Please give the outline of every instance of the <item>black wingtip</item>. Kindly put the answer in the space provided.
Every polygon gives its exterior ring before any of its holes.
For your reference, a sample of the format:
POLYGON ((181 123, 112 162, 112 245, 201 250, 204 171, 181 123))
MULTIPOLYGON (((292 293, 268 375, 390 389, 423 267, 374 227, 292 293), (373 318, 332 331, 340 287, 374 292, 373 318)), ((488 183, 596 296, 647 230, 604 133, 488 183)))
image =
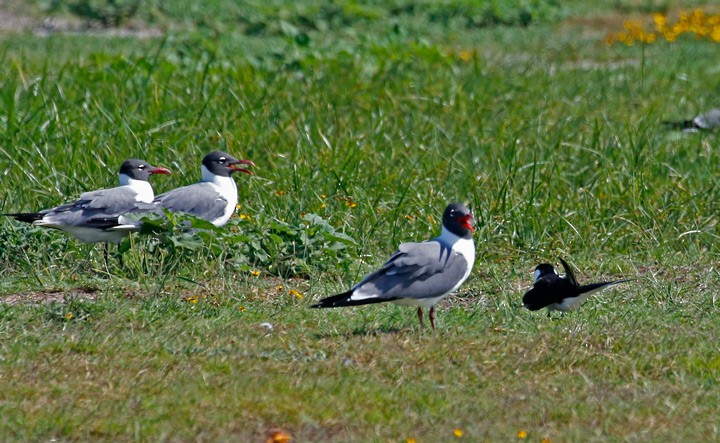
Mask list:
POLYGON ((692 129, 700 129, 694 122, 693 120, 686 120, 682 121, 664 121, 661 123, 669 129, 679 130, 692 129))
POLYGON ((352 291, 348 291, 343 293, 321 299, 318 303, 311 305, 310 308, 329 308, 347 306, 350 298, 352 294, 352 291))
POLYGON ((355 306, 386 302, 395 300, 395 298, 377 298, 379 297, 364 298, 357 300, 352 300, 353 290, 349 290, 349 291, 322 299, 317 303, 309 307, 314 308, 331 308, 355 306))
POLYGON ((28 223, 32 223, 39 220, 43 219, 43 214, 39 213, 2 213, 1 216, 11 217, 18 221, 28 223))

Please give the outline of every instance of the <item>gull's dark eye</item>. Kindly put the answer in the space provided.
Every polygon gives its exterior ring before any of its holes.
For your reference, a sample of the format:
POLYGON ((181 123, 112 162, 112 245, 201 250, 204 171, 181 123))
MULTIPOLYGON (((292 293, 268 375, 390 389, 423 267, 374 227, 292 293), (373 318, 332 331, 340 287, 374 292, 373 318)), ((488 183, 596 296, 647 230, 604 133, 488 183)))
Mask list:
POLYGON ((222 163, 221 164, 226 162, 226 158, 225 157, 221 157, 218 161, 220 162, 218 163, 222 163))
POLYGON ((143 170, 146 168, 146 165, 140 165, 139 164, 138 169, 143 170))

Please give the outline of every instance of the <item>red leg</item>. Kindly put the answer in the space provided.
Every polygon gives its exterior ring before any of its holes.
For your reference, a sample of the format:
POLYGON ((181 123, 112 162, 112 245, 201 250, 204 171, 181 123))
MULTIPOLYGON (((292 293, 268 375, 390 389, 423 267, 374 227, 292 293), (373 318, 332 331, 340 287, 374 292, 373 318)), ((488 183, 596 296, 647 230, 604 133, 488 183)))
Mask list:
POLYGON ((429 315, 431 325, 433 330, 435 330, 435 313, 434 306, 430 308, 429 315))
POLYGON ((418 307, 417 314, 420 324, 422 330, 424 327, 423 316, 422 309, 421 307, 418 307))

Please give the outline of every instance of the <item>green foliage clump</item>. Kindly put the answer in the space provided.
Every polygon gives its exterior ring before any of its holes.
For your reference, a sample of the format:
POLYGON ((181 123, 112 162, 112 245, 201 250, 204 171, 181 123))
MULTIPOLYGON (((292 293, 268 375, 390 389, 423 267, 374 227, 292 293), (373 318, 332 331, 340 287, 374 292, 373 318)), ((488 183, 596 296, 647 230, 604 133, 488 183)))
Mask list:
MULTIPOLYGON (((263 268, 272 274, 286 277, 295 276, 306 276, 313 270, 347 269, 352 258, 351 247, 356 243, 350 236, 338 231, 317 214, 304 214, 298 221, 291 223, 274 218, 270 219, 243 217, 234 218, 225 226, 217 227, 206 221, 192 216, 167 213, 165 217, 143 217, 142 233, 153 235, 157 242, 150 245, 153 256, 164 256, 170 259, 154 262, 174 268, 178 263, 193 262, 199 258, 220 257, 228 267, 245 270, 263 268)), ((130 250, 132 240, 128 237, 120 247, 121 253, 130 250)))

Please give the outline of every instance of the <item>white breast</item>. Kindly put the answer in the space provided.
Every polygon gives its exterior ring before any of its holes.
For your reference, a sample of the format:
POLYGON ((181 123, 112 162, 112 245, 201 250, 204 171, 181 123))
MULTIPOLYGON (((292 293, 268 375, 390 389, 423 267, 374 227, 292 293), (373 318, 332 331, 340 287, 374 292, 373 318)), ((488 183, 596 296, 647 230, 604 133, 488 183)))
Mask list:
POLYGON ((474 265, 475 257, 475 251, 474 240, 471 238, 462 238, 452 233, 443 226, 440 238, 439 238, 441 242, 451 247, 453 252, 458 253, 463 256, 463 257, 467 263, 467 268, 463 276, 459 281, 452 289, 449 293, 453 292, 462 285, 469 276, 474 265))
POLYGON ((235 181, 230 177, 221 177, 213 174, 213 178, 210 182, 217 190, 220 195, 228 202, 226 207, 222 216, 211 222, 217 227, 224 225, 230 218, 234 212, 238 201, 238 193, 235 181))

